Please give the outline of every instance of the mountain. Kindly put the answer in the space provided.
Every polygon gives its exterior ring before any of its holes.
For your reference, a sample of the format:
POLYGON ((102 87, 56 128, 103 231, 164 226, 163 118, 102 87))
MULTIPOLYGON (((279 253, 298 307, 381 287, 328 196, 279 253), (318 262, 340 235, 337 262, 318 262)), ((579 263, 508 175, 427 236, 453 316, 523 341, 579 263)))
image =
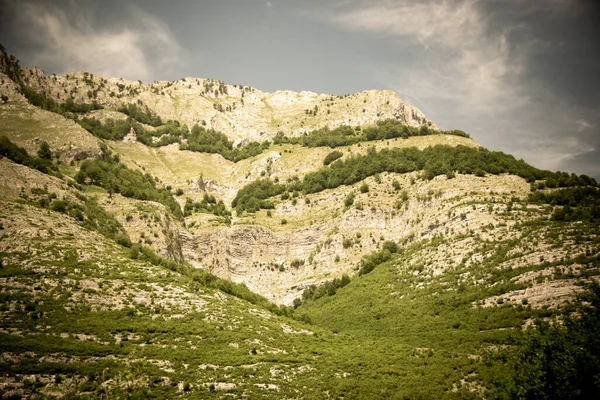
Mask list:
POLYGON ((542 398, 577 393, 582 399, 597 390, 599 348, 594 339, 598 300, 600 196, 597 182, 587 176, 539 170, 509 155, 484 149, 461 130, 440 131, 433 121, 389 91, 369 91, 343 96, 281 91, 270 94, 242 85, 228 85, 218 80, 190 78, 149 84, 106 78, 85 72, 49 77, 37 68, 24 69, 2 49, 0 56, 0 167, 1 345, 0 375, 2 396, 43 397, 222 398, 542 398))

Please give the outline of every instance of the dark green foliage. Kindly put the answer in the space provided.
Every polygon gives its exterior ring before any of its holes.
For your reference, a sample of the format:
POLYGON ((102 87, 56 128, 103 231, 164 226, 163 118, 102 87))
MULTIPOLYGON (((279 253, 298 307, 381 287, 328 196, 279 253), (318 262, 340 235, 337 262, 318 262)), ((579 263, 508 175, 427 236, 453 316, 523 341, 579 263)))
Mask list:
POLYGON ((148 130, 144 129, 143 125, 132 119, 120 120, 107 119, 104 124, 95 118, 84 118, 78 121, 81 126, 93 135, 102 139, 115 140, 122 140, 133 129, 136 135, 137 140, 146 145, 152 147, 159 147, 168 145, 172 143, 179 143, 182 137, 187 136, 188 132, 187 127, 180 127, 178 123, 170 121, 165 125, 153 130, 148 130), (153 138, 160 138, 157 142, 153 138))
MULTIPOLYGON (((494 152, 481 148, 477 149, 460 145, 455 147, 444 145, 438 145, 420 150, 413 147, 407 148, 383 149, 378 152, 371 148, 367 154, 336 161, 329 166, 307 174, 302 181, 293 182, 286 185, 274 183, 268 180, 259 180, 247 185, 239 191, 232 205, 235 209, 239 205, 241 211, 254 212, 261 208, 272 208, 272 204, 265 199, 289 191, 298 191, 308 194, 336 188, 342 185, 350 185, 382 172, 404 173, 423 170, 423 178, 431 179, 439 175, 447 175, 451 173, 474 174, 479 171, 492 174, 508 173, 522 177, 531 182, 542 179, 549 180, 560 178, 561 174, 540 170, 529 165, 522 160, 517 160, 512 156, 499 152, 494 152)), ((585 176, 572 176, 563 184, 573 186, 595 183, 585 176)), ((354 200, 350 195, 346 198, 345 206, 351 206, 354 200)))
POLYGON ((369 188, 367 184, 365 183, 367 182, 363 182, 360 187, 359 189, 361 193, 365 193, 369 192, 369 188))
POLYGON ((49 160, 51 160, 52 156, 52 152, 51 152, 49 144, 45 141, 41 141, 37 154, 39 158, 49 160))
POLYGON ((594 284, 581 298, 582 302, 573 309, 566 309, 562 316, 563 324, 550 325, 546 322, 538 320, 534 329, 529 330, 518 351, 518 361, 516 365, 517 392, 516 397, 526 399, 594 399, 600 391, 600 285, 594 284))
POLYGON ((398 253, 399 248, 395 242, 389 241, 384 242, 382 250, 373 253, 367 256, 365 256, 361 262, 359 273, 359 275, 369 274, 376 266, 388 261, 392 258, 393 254, 398 253))
POLYGON ((80 170, 75 177, 76 181, 81 184, 90 184, 102 187, 110 193, 119 193, 126 197, 159 202, 167 206, 176 217, 181 217, 182 213, 179 205, 173 197, 170 192, 165 189, 157 189, 155 180, 151 175, 132 170, 119 163, 109 162, 101 160, 86 160, 81 165, 80 170))
POLYGON ((146 106, 143 108, 139 107, 135 104, 127 104, 129 105, 124 105, 117 110, 127 115, 131 118, 141 123, 148 125, 157 127, 163 125, 163 122, 159 116, 153 112, 146 106))
POLYGON ((283 193, 285 189, 285 185, 281 184, 276 184, 268 179, 261 179, 247 185, 240 189, 232 202, 232 208, 235 208, 238 215, 244 211, 255 212, 262 208, 263 209, 270 209, 274 208, 273 203, 266 200, 271 197, 276 196, 283 193))
POLYGON ((306 289, 304 291, 301 299, 299 298, 295 299, 294 304, 294 308, 300 307, 298 306, 309 301, 313 301, 325 296, 332 296, 336 294, 337 290, 345 286, 350 283, 350 278, 347 274, 343 274, 341 278, 338 278, 324 282, 319 285, 311 285, 306 289))
POLYGON ((188 216, 195 212, 200 212, 213 214, 217 216, 227 217, 231 217, 231 212, 227 209, 222 200, 217 201, 215 197, 207 193, 205 193, 201 202, 192 202, 192 200, 188 198, 184 207, 184 215, 188 216))
POLYGON ((193 151, 209 153, 226 154, 232 151, 233 145, 226 135, 213 129, 206 129, 197 125, 194 125, 188 138, 188 145, 185 149, 193 151))
MULTIPOLYGON (((52 163, 49 158, 42 158, 34 156, 30 156, 25 149, 14 144, 5 136, 0 136, 0 155, 9 159, 18 164, 21 164, 38 170, 43 173, 56 175, 59 174, 57 166, 52 163)), ((48 154, 44 153, 45 157, 48 154)))
POLYGON ((445 134, 469 137, 465 132, 459 130, 441 131, 435 131, 424 126, 420 128, 411 127, 394 119, 386 119, 388 120, 379 121, 373 126, 365 128, 363 131, 344 125, 334 129, 330 129, 326 127, 308 133, 301 137, 288 138, 282 134, 277 136, 274 140, 275 144, 287 143, 298 144, 308 147, 316 147, 327 146, 333 148, 342 146, 346 146, 361 142, 397 138, 407 138, 413 136, 421 136, 435 134, 445 134))
POLYGON ((316 147, 327 146, 332 148, 350 145, 361 141, 360 137, 356 135, 356 131, 348 126, 342 126, 332 130, 326 127, 309 133, 308 135, 300 137, 300 144, 306 147, 316 147))
POLYGON ((233 142, 229 140, 227 136, 221 132, 211 129, 206 129, 196 124, 192 129, 188 139, 187 145, 181 145, 179 149, 207 153, 220 154, 226 159, 235 162, 260 154, 265 149, 271 144, 267 141, 262 143, 252 142, 240 147, 233 147, 233 142))
POLYGON ((78 121, 81 126, 93 135, 102 139, 113 140, 121 140, 129 133, 132 127, 136 132, 143 132, 143 126, 132 120, 119 120, 107 119, 104 124, 95 118, 84 118, 78 121))
MULTIPOLYGON (((425 177, 430 179, 438 175, 446 174, 447 171, 455 171, 465 174, 473 174, 477 169, 493 174, 507 173, 520 176, 530 181, 538 179, 548 179, 556 176, 552 172, 539 170, 509 155, 499 152, 494 152, 483 149, 476 149, 460 145, 455 147, 443 145, 437 145, 420 151, 415 148, 383 149, 378 152, 372 151, 367 154, 355 157, 333 163, 330 168, 324 168, 306 175, 303 181, 294 184, 294 189, 309 193, 319 192, 325 189, 352 184, 378 173, 387 172, 405 173, 420 170, 424 170, 425 177)), ((569 182, 574 185, 582 183, 583 179, 576 179, 569 182)))
POLYGON ((148 130, 134 128, 138 141, 150 147, 159 147, 168 145, 174 143, 181 143, 181 138, 185 138, 189 133, 187 126, 180 127, 178 123, 173 121, 169 121, 164 125, 152 131, 148 130), (154 141, 154 138, 159 138, 159 141, 154 141))
MULTIPOLYGON (((556 221, 595 220, 600 219, 600 188, 589 186, 584 187, 578 187, 568 188, 547 192, 537 191, 529 196, 529 200, 536 203, 545 203, 557 206, 551 218, 556 221)), ((573 182, 581 182, 574 179, 573 182)))
POLYGON ((355 198, 355 194, 354 191, 352 191, 345 197, 344 204, 346 207, 350 207, 354 202, 355 198))
POLYGON ((326 166, 330 164, 334 161, 342 157, 343 155, 344 154, 340 151, 336 151, 338 150, 330 152, 325 158, 323 163, 326 165, 326 166))

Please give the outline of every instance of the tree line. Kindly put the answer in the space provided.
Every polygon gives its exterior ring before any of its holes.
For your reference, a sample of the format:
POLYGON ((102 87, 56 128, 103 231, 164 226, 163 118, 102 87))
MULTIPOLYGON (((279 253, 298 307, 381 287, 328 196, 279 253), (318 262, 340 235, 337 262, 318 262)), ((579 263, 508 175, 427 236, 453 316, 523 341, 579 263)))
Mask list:
POLYGON ((361 142, 389 139, 400 138, 406 139, 414 136, 422 136, 438 134, 445 134, 466 137, 471 137, 463 131, 459 130, 440 131, 432 129, 425 125, 417 128, 408 125, 394 119, 379 120, 373 125, 361 129, 359 126, 353 128, 345 125, 332 129, 326 127, 306 133, 301 136, 289 138, 282 133, 278 134, 274 140, 274 144, 281 144, 285 143, 301 145, 305 147, 329 147, 334 148, 343 146, 347 146, 361 142))
POLYGON ((52 154, 50 148, 47 142, 41 142, 37 156, 30 156, 25 149, 13 143, 5 136, 0 136, 0 156, 5 157, 16 163, 35 169, 43 173, 60 176, 59 168, 51 162, 52 154))
POLYGON ((275 204, 269 198, 288 192, 296 191, 308 194, 336 188, 342 185, 350 185, 382 172, 405 173, 422 170, 421 178, 430 180, 439 175, 445 175, 451 179, 457 173, 483 176, 487 173, 495 175, 505 173, 519 176, 532 183, 539 180, 555 180, 566 186, 575 186, 598 185, 594 180, 584 175, 567 175, 569 179, 560 179, 564 173, 540 170, 510 155, 481 148, 474 148, 461 145, 457 146, 438 145, 420 150, 414 147, 406 148, 382 149, 378 152, 371 147, 366 154, 353 156, 343 160, 338 160, 316 171, 306 174, 302 180, 285 184, 275 183, 268 179, 260 179, 245 186, 240 190, 231 204, 240 213, 244 211, 255 212, 262 208, 273 208, 275 204))

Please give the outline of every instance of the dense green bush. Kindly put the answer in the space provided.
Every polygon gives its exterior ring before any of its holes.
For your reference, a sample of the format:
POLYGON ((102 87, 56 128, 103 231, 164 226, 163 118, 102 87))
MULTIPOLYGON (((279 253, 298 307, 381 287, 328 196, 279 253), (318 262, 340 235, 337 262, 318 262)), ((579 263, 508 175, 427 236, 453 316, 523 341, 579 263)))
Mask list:
POLYGON ((327 166, 328 165, 332 163, 334 161, 342 157, 343 155, 344 154, 340 151, 338 151, 337 150, 329 153, 325 158, 323 164, 327 166))
POLYGON ((130 131, 133 128, 136 133, 143 135, 144 130, 142 125, 130 119, 124 120, 107 119, 104 123, 94 118, 83 118, 77 121, 81 126, 93 135, 102 139, 113 140, 122 140, 130 131))
POLYGON ((222 200, 217 201, 215 197, 212 195, 205 193, 202 200, 199 202, 193 202, 190 198, 186 199, 186 203, 184 207, 184 215, 188 216, 195 212, 200 212, 213 214, 217 216, 227 217, 231 217, 231 212, 227 209, 222 200))
MULTIPOLYGON (((45 151, 41 154, 45 156, 44 157, 30 156, 25 149, 14 144, 5 136, 0 136, 0 156, 7 158, 18 164, 21 164, 37 170, 43 173, 57 175, 59 174, 58 167, 52 163, 50 159, 46 157, 47 155, 45 151)), ((50 152, 49 146, 46 151, 50 152)))
POLYGON ((232 202, 232 208, 235 208, 238 215, 244 211, 255 212, 262 208, 263 209, 269 209, 274 208, 274 204, 265 199, 281 194, 285 191, 286 185, 282 184, 277 184, 267 179, 262 179, 253 182, 240 189, 232 202))
POLYGON ((337 290, 345 286, 350 283, 350 278, 347 274, 343 274, 341 278, 336 278, 332 280, 326 281, 318 285, 311 285, 305 289, 303 293, 301 298, 296 298, 293 304, 294 308, 300 307, 300 305, 309 301, 314 301, 322 297, 327 296, 332 296, 336 294, 337 290))
POLYGON ((399 248, 395 242, 390 241, 386 241, 383 245, 381 250, 364 257, 361 262, 359 271, 359 275, 364 275, 370 273, 376 266, 381 264, 390 260, 394 254, 399 252, 399 248))
POLYGON ((79 171, 75 177, 76 181, 81 184, 90 184, 99 186, 105 188, 110 194, 115 193, 119 193, 126 197, 159 202, 167 206, 176 217, 181 217, 182 213, 179 205, 168 190, 164 189, 158 189, 154 178, 149 173, 143 174, 138 171, 130 169, 119 163, 110 162, 102 160, 87 160, 82 163, 79 171))
POLYGON ((354 191, 352 191, 345 197, 344 204, 347 207, 353 206, 351 205, 353 204, 355 199, 355 195, 354 191))
POLYGON ((187 126, 181 127, 177 121, 168 121, 166 124, 154 130, 136 129, 136 136, 139 142, 151 147, 159 147, 168 145, 174 143, 180 143, 182 138, 186 138, 189 133, 187 126), (160 138, 156 141, 154 139, 156 138, 160 138))
POLYGON ((551 218, 556 221, 595 220, 600 219, 600 189, 592 186, 579 187, 565 188, 548 192, 536 191, 529 196, 530 201, 536 203, 545 203, 557 206, 551 218))
POLYGON ((192 129, 190 134, 187 138, 187 145, 181 145, 179 149, 207 153, 220 154, 226 159, 235 162, 260 154, 263 150, 267 149, 271 144, 267 141, 262 143, 256 142, 252 142, 240 147, 234 147, 233 142, 229 140, 227 136, 221 132, 211 129, 206 129, 196 124, 192 129))
POLYGON ((420 136, 436 134, 446 134, 466 137, 470 136, 461 130, 437 131, 424 126, 418 128, 407 125, 394 119, 385 119, 377 122, 374 126, 370 126, 363 129, 354 128, 343 125, 334 129, 330 129, 327 127, 312 131, 302 136, 289 138, 281 134, 274 139, 274 143, 279 144, 285 143, 298 144, 308 147, 318 147, 327 146, 332 148, 351 145, 356 143, 369 141, 398 138, 407 138, 413 136, 420 136))
POLYGON ((180 127, 177 122, 170 121, 166 124, 154 130, 144 129, 143 125, 132 119, 121 120, 107 119, 104 123, 94 118, 83 118, 77 121, 81 126, 93 135, 102 139, 113 140, 121 140, 133 129, 136 135, 137 140, 146 145, 152 147, 159 147, 181 142, 181 139, 187 136, 189 132, 186 126, 180 127), (155 138, 160 138, 156 142, 155 138))
POLYGON ((148 125, 157 127, 163 125, 163 122, 159 116, 153 112, 146 106, 143 108, 139 107, 135 104, 122 105, 118 110, 119 111, 127 115, 131 118, 141 123, 148 125))

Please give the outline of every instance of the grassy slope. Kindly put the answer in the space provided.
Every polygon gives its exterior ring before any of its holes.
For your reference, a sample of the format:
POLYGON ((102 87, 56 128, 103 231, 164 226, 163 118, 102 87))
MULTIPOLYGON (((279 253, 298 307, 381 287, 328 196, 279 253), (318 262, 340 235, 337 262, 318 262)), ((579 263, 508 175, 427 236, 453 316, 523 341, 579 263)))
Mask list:
POLYGON ((0 271, 2 294, 1 350, 4 356, 0 364, 1 380, 8 385, 5 391, 25 394, 59 392, 65 393, 90 390, 89 396, 94 397, 105 391, 114 397, 121 390, 117 385, 124 382, 160 397, 176 395, 179 382, 190 382, 193 397, 211 397, 210 384, 221 389, 227 383, 236 383, 229 391, 241 395, 274 397, 295 396, 298 389, 315 378, 315 355, 309 350, 321 340, 312 335, 286 333, 287 329, 298 333, 304 328, 294 321, 273 316, 243 301, 203 287, 176 273, 142 262, 128 259, 126 250, 78 226, 73 220, 46 210, 4 201, 0 205, 0 222, 3 227, 0 249, 3 267, 0 271), (42 388, 24 378, 28 374, 36 374, 47 386, 42 388), (259 384, 274 385, 271 389, 258 387, 259 384), (162 384, 166 381, 174 382, 174 386, 162 384), (105 381, 106 389, 100 387, 105 381))
POLYGON ((27 103, 21 102, 11 102, 4 104, 0 104, 0 135, 6 136, 14 143, 24 148, 31 154, 35 154, 39 145, 34 139, 48 142, 52 150, 67 150, 71 148, 86 150, 98 151, 98 140, 74 122, 54 113, 42 110, 27 103))
MULTIPOLYGON (((140 143, 128 144, 121 142, 110 142, 111 148, 122 156, 122 162, 131 167, 144 168, 166 184, 175 187, 182 187, 188 193, 196 191, 195 181, 199 176, 214 181, 222 187, 218 194, 222 196, 228 205, 233 198, 237 190, 246 184, 260 177, 263 170, 266 176, 276 177, 283 181, 295 176, 299 178, 323 165, 323 160, 332 149, 326 147, 310 148, 293 145, 283 145, 273 146, 267 151, 257 156, 234 163, 226 160, 215 154, 198 153, 187 151, 179 151, 177 144, 159 148, 149 148, 140 143), (269 175, 268 167, 270 158, 272 162, 269 175)), ((336 148, 346 154, 361 154, 366 152, 369 147, 373 146, 378 150, 385 147, 416 147, 420 149, 438 144, 478 146, 472 139, 449 135, 434 135, 429 136, 377 141, 336 148)))
MULTIPOLYGON (((82 227, 63 215, 11 201, 0 202, 2 314, 0 335, 3 358, 0 368, 6 394, 59 393, 85 392, 90 398, 104 392, 113 397, 126 390, 141 396, 219 398, 226 394, 270 398, 402 398, 465 397, 482 393, 488 398, 505 395, 511 381, 510 371, 504 364, 506 345, 510 345, 526 318, 553 314, 539 304, 521 306, 507 302, 486 308, 472 305, 513 290, 525 290, 537 281, 518 283, 519 276, 546 271, 559 281, 598 273, 597 258, 571 260, 583 250, 596 255, 600 248, 595 225, 554 223, 542 220, 545 210, 519 204, 509 213, 497 204, 500 219, 513 220, 518 214, 527 223, 512 231, 501 223, 487 233, 505 236, 506 240, 488 241, 478 236, 415 242, 397 259, 376 268, 371 274, 356 278, 336 294, 302 306, 297 313, 309 316, 315 325, 309 326, 276 316, 240 300, 204 287, 171 271, 129 258, 127 250, 82 227), (569 256, 536 264, 519 262, 534 253, 542 242, 569 256), (444 274, 435 273, 443 261, 436 257, 464 244, 473 249, 472 254, 448 265, 444 274), (573 275, 561 275, 559 265, 573 267, 573 275), (493 267, 508 261, 516 266, 499 271, 493 267), (303 334, 305 328, 316 334, 303 334)), ((482 198, 454 210, 458 213, 490 204, 482 198)))
POLYGON ((372 346, 356 353, 352 363, 365 369, 367 381, 356 393, 365 393, 366 388, 395 398, 394 389, 413 398, 438 398, 444 395, 453 395, 452 389, 466 391, 456 397, 482 394, 486 398, 507 397, 513 381, 510 366, 503 366, 514 339, 520 336, 521 327, 528 318, 549 316, 565 301, 560 292, 561 287, 573 288, 574 283, 600 274, 598 224, 575 224, 548 222, 543 210, 528 208, 524 217, 527 221, 520 228, 507 230, 502 241, 504 227, 486 229, 489 234, 496 230, 496 237, 490 241, 479 235, 454 238, 441 236, 412 244, 396 259, 378 267, 370 274, 358 277, 331 297, 327 296, 301 306, 298 311, 309 316, 315 324, 353 337, 372 346), (473 251, 467 256, 452 263, 452 251, 466 245, 473 251), (546 298, 535 298, 541 287, 547 287, 546 298), (445 270, 443 274, 437 273, 440 266, 445 270), (583 257, 585 251, 593 257, 583 257))

